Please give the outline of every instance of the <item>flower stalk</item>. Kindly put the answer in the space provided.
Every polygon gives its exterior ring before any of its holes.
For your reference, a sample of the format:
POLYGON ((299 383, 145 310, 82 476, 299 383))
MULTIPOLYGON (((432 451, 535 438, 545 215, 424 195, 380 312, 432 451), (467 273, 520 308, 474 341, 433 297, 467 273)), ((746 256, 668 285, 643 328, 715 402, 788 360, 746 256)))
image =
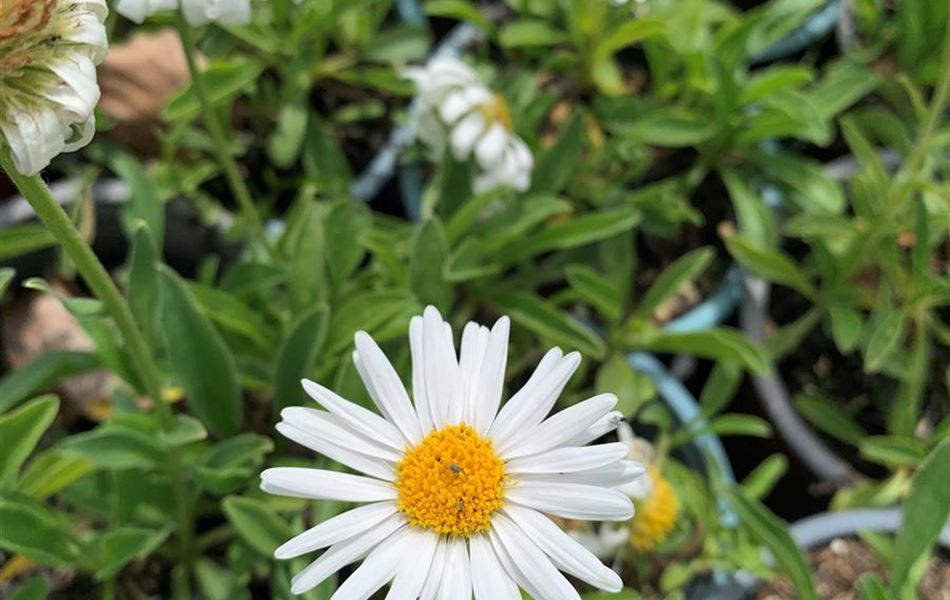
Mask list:
POLYGON ((188 66, 194 90, 198 98, 205 124, 213 143, 213 152, 224 174, 229 187, 237 202, 240 210, 251 225, 252 234, 265 249, 272 260, 277 260, 276 252, 268 240, 260 217, 237 163, 227 150, 230 146, 227 130, 212 106, 206 80, 203 72, 199 69, 195 55, 195 39, 193 28, 179 10, 176 15, 176 25, 188 66))
MULTIPOLYGON (((15 167, 8 147, 4 146, 0 150, 0 165, 32 207, 49 232, 54 236, 119 329, 133 365, 152 404, 163 429, 167 432, 175 427, 174 415, 162 396, 162 377, 146 341, 134 318, 128 304, 106 270, 63 209, 52 196, 48 187, 39 175, 24 176, 15 167)), ((167 451, 168 474, 173 484, 175 498, 180 561, 187 563, 191 550, 192 522, 181 460, 176 447, 172 446, 167 451)))

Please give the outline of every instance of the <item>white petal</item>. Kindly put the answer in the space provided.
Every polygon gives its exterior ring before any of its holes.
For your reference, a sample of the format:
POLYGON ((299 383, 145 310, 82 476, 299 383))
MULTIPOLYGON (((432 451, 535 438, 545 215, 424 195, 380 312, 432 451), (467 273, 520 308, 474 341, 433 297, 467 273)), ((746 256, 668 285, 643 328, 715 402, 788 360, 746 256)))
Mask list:
POLYGON ((291 580, 291 591, 295 594, 301 594, 315 587, 345 566, 357 560, 396 531, 407 526, 405 517, 398 513, 386 519, 378 525, 370 529, 361 535, 355 536, 332 546, 318 558, 312 562, 291 580))
POLYGON ((358 361, 364 369, 360 369, 360 364, 356 365, 371 396, 379 409, 403 434, 412 446, 419 443, 422 438, 416 415, 408 395, 396 371, 374 340, 366 332, 360 331, 355 334, 355 342, 358 361))
POLYGON ((485 354, 479 374, 477 392, 475 398, 473 425, 481 435, 487 435, 498 411, 503 390, 508 351, 508 345, 510 322, 508 316, 503 316, 496 321, 489 335, 485 354))
POLYGON ((490 169, 499 163, 503 157, 503 151, 508 140, 508 134, 504 127, 495 122, 488 130, 475 147, 475 154, 478 164, 484 169, 490 169))
POLYGON ((560 473, 581 471, 598 468, 621 460, 627 453, 626 445, 618 442, 587 447, 563 447, 531 456, 514 459, 506 463, 506 472, 515 475, 523 473, 560 473))
POLYGON ((506 500, 547 513, 571 519, 598 521, 620 521, 632 518, 634 509, 630 498, 617 490, 581 484, 534 481, 521 481, 516 485, 505 490, 506 500))
POLYGON ((402 459, 403 455, 402 451, 397 451, 377 440, 368 438, 349 427, 345 421, 336 415, 326 411, 305 407, 293 406, 285 408, 281 411, 282 419, 289 424, 322 438, 326 438, 353 451, 380 459, 392 462, 397 462, 402 459))
POLYGON ((638 474, 634 477, 620 484, 614 484, 614 487, 631 498, 640 500, 645 499, 649 496, 653 488, 653 483, 649 475, 642 466, 632 461, 623 461, 636 465, 639 469, 638 474))
POLYGON ((622 580, 616 573, 601 563, 599 559, 564 532, 548 518, 536 511, 515 505, 509 505, 503 510, 538 547, 547 555, 557 568, 582 580, 597 588, 612 592, 619 592, 623 586, 622 580))
POLYGON ((446 325, 437 309, 429 305, 423 313, 424 377, 426 388, 426 395, 432 417, 434 427, 438 429, 450 423, 450 417, 460 413, 463 400, 461 394, 461 383, 459 379, 459 367, 451 337, 446 335, 446 325))
POLYGON ((295 467, 278 467, 267 469, 261 473, 261 489, 271 494, 303 498, 333 500, 356 502, 372 502, 397 499, 396 489, 390 483, 366 477, 326 470, 295 467))
POLYGON ((554 369, 561 361, 563 354, 560 348, 555 347, 547 351, 532 374, 522 388, 509 399, 497 414, 487 434, 494 439, 501 437, 507 437, 513 428, 508 422, 521 418, 520 414, 530 409, 529 396, 538 385, 542 381, 552 373, 554 369))
POLYGON ((490 434, 500 456, 507 458, 505 452, 536 427, 550 411, 572 375, 580 363, 580 355, 575 351, 563 357, 549 372, 535 382, 530 379, 520 391, 513 396, 500 412, 490 434))
POLYGON ((468 322, 463 330, 459 356, 459 370, 461 379, 462 393, 464 400, 463 420, 467 423, 474 425, 476 420, 477 398, 481 367, 484 360, 489 336, 488 329, 473 322, 468 322))
POLYGON ((477 534, 469 538, 470 561, 471 565, 473 590, 476 600, 521 600, 521 595, 516 584, 505 570, 494 551, 487 536, 483 534, 477 534))
POLYGON ((429 402, 426 387, 425 352, 424 336, 423 332, 424 326, 422 317, 415 316, 410 321, 410 346, 412 366, 412 375, 413 397, 422 435, 427 435, 433 428, 432 409, 429 402))
POLYGON ((446 556, 438 599, 443 600, 471 600, 472 590, 471 573, 467 543, 464 538, 450 538, 447 542, 446 556))
POLYGON ((554 566, 549 558, 504 514, 496 513, 492 519, 493 546, 497 542, 504 548, 521 577, 519 582, 533 597, 545 600, 580 600, 576 590, 554 566))
POLYGON ((484 133, 486 124, 483 116, 477 112, 474 112, 469 114, 456 124, 451 131, 450 140, 451 149, 456 160, 464 160, 470 156, 477 140, 484 133))
POLYGON ((643 466, 633 461, 623 460, 605 466, 587 470, 554 474, 550 473, 522 473, 517 476, 517 481, 541 481, 565 483, 576 483, 621 489, 623 485, 633 481, 642 476, 645 471, 643 466))
POLYGON ((441 584, 448 547, 447 538, 440 537, 435 552, 433 556, 430 569, 422 589, 419 594, 419 600, 434 600, 441 584))
POLYGON ((390 481, 395 481, 395 464, 384 461, 355 451, 330 438, 315 435, 309 430, 302 429, 286 422, 281 422, 276 425, 276 429, 284 436, 318 453, 326 456, 346 466, 383 480, 390 481))
POLYGON ((618 399, 612 394, 602 394, 571 406, 557 413, 519 436, 517 443, 503 450, 499 448, 499 453, 505 460, 535 454, 564 444, 565 441, 574 437, 595 423, 605 414, 614 408, 618 399))
POLYGON ((396 575, 401 559, 417 551, 417 541, 423 539, 423 535, 407 527, 396 532, 386 539, 375 548, 355 571, 343 582, 332 596, 330 600, 366 600, 396 575))
POLYGON ((292 538, 276 549, 274 555, 278 559, 289 559, 327 547, 363 533, 397 512, 395 503, 387 501, 361 506, 336 515, 292 538))
POLYGON ((473 108, 474 104, 470 101, 468 96, 461 89, 450 93, 444 98, 439 109, 439 114, 442 120, 447 124, 452 124, 473 108))
POLYGON ((386 600, 415 600, 420 594, 430 570, 435 552, 439 542, 439 536, 430 530, 418 531, 413 530, 414 538, 411 546, 399 560, 400 564, 395 578, 386 597, 386 600))
POLYGON ((564 442, 564 445, 575 446, 582 446, 591 442, 616 429, 618 425, 624 421, 623 414, 619 411, 612 411, 598 419, 593 425, 564 442))
POLYGON ((401 453, 405 447, 405 440, 396 427, 378 415, 354 403, 342 398, 332 391, 315 382, 305 379, 301 382, 308 395, 327 410, 341 418, 351 428, 369 438, 383 443, 401 453))

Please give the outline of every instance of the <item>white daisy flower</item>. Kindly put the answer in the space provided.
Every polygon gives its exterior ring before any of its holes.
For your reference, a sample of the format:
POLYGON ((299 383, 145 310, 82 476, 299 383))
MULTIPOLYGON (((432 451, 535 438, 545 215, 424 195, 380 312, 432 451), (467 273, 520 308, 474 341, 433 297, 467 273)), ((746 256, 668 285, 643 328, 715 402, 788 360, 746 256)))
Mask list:
POLYGON ((141 23, 149 16, 161 11, 176 9, 180 6, 186 20, 193 26, 202 26, 213 21, 225 25, 243 25, 249 23, 251 19, 251 9, 250 0, 179 0, 133 0, 118 0, 116 10, 125 17, 137 23, 141 23))
POLYGON ((503 316, 491 329, 470 322, 465 328, 457 358, 451 326, 431 307, 410 322, 413 401, 392 366, 369 334, 356 333, 354 362, 380 415, 346 400, 315 382, 303 380, 304 389, 325 411, 301 407, 286 408, 276 429, 286 436, 367 476, 317 469, 282 467, 264 470, 261 487, 265 492, 294 497, 366 503, 316 525, 277 548, 275 557, 287 559, 326 548, 322 555, 292 579, 292 591, 299 594, 314 587, 346 565, 366 557, 333 596, 334 600, 366 599, 391 581, 387 599, 402 600, 444 598, 490 600, 520 600, 519 587, 537 599, 578 599, 578 594, 560 570, 608 592, 622 589, 621 578, 544 515, 571 519, 625 521, 634 514, 630 498, 613 488, 641 475, 644 467, 622 458, 628 453, 624 443, 583 446, 614 428, 621 420, 613 394, 598 395, 545 418, 580 362, 579 354, 550 349, 526 384, 501 407, 510 320, 503 316))
POLYGON ((405 75, 417 85, 417 94, 411 113, 414 126, 418 136, 429 149, 436 160, 441 159, 447 146, 458 161, 473 158, 479 170, 473 182, 475 192, 480 193, 499 186, 525 191, 530 186, 533 158, 529 149, 522 139, 513 132, 509 109, 503 98, 487 89, 472 69, 458 59, 450 57, 436 57, 424 66, 405 70, 405 75))
POLYGON ((103 22, 108 12, 105 0, 3 0, 0 22, 0 78, 2 89, 0 96, 0 132, 10 149, 15 168, 24 175, 34 175, 47 166, 54 157, 63 152, 76 150, 89 142, 95 130, 94 110, 100 95, 96 77, 96 66, 104 58, 108 45, 103 22))

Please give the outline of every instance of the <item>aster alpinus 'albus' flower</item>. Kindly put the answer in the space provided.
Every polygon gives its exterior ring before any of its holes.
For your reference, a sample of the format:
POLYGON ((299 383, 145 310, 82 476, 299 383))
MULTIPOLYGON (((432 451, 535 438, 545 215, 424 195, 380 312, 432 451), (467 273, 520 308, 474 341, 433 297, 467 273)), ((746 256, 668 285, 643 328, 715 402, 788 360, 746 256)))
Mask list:
POLYGON ((147 17, 164 10, 173 10, 180 7, 188 23, 194 26, 201 26, 213 21, 226 25, 241 25, 249 23, 251 19, 251 11, 250 0, 119 0, 116 6, 116 10, 125 17, 138 23, 143 22, 147 17))
POLYGON ((94 110, 100 95, 96 77, 96 66, 104 57, 108 46, 103 22, 108 12, 105 0, 3 0, 0 17, 0 129, 10 150, 15 168, 24 175, 36 174, 61 152, 75 150, 87 144, 95 131, 94 110))
POLYGON ((416 133, 437 160, 441 157, 448 147, 458 161, 473 158, 478 170, 473 185, 477 194, 502 185, 523 192, 530 186, 533 157, 525 142, 513 132, 511 119, 507 104, 502 97, 489 91, 471 68, 459 60, 451 57, 437 57, 423 67, 405 69, 405 76, 416 84, 417 93, 412 112, 416 133))
POLYGON ((607 557, 615 554, 620 547, 627 544, 640 551, 648 551, 664 540, 673 528, 679 513, 679 501, 672 487, 653 460, 653 447, 647 440, 635 436, 629 424, 622 422, 617 429, 619 440, 629 448, 627 458, 648 466, 645 475, 616 488, 632 499, 636 508, 636 515, 618 528, 604 523, 596 534, 584 533, 573 534, 576 539, 598 556, 607 557))
POLYGON ((507 353, 509 322, 504 316, 490 329, 470 322, 463 331, 460 354, 456 355, 451 328, 433 306, 411 321, 412 400, 389 361, 367 333, 356 333, 354 362, 380 415, 343 399, 319 384, 304 380, 305 391, 326 410, 297 407, 286 408, 276 429, 289 438, 366 475, 303 468, 271 468, 262 473, 262 490, 279 495, 367 504, 338 515, 298 535, 277 549, 274 556, 285 560, 327 547, 326 551, 293 579, 292 591, 303 594, 346 565, 367 556, 332 597, 337 600, 365 599, 392 581, 387 598, 398 600, 449 598, 488 600, 520 600, 519 587, 540 600, 580 598, 561 570, 604 590, 620 591, 622 580, 544 514, 572 519, 624 521, 634 515, 631 499, 614 488, 643 474, 642 466, 624 459, 628 447, 621 443, 584 446, 614 428, 623 416, 613 410, 617 399, 611 394, 598 395, 545 418, 579 363, 579 354, 549 350, 525 385, 500 408, 507 353))

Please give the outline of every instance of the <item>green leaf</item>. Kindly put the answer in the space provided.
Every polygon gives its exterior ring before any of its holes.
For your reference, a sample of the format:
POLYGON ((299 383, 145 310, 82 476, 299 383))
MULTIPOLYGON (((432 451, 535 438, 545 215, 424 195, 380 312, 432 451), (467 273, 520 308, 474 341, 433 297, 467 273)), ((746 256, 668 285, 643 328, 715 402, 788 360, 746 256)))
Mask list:
POLYGON ((868 434, 862 427, 846 415, 838 405, 822 397, 813 395, 799 394, 793 400, 795 409, 817 429, 837 439, 857 446, 868 434))
POLYGON ((811 298, 815 296, 816 292, 813 286, 792 259, 779 250, 762 247, 755 244, 741 236, 735 235, 724 238, 728 250, 742 265, 753 273, 774 283, 795 289, 807 297, 811 298))
POLYGON ((616 409, 626 416, 634 414, 644 403, 652 398, 656 393, 652 381, 648 376, 633 369, 623 355, 619 353, 615 353, 598 368, 595 378, 595 389, 597 393, 611 393, 617 396, 618 400, 616 409))
POLYGON ((187 289, 205 315, 221 328, 243 336, 260 346, 266 348, 272 347, 273 343, 269 325, 265 322, 260 311, 252 309, 244 300, 222 289, 194 282, 185 282, 187 289))
POLYGON ((235 496, 229 496, 222 501, 222 509, 228 520, 243 540, 262 555, 272 557, 275 549, 292 537, 293 533, 289 526, 283 521, 271 507, 260 501, 251 498, 235 496))
POLYGON ((68 454, 53 448, 39 454, 28 463, 18 481, 15 488, 18 493, 40 500, 44 500, 63 489, 83 476, 93 471, 95 467, 93 462, 81 457, 68 454))
POLYGON ((433 304, 445 313, 449 310, 452 300, 452 287, 443 276, 448 254, 448 245, 441 223, 437 217, 432 217, 421 224, 414 242, 410 259, 409 272, 410 286, 417 299, 423 304, 433 304))
POLYGON ((0 548, 10 552, 20 553, 44 565, 55 567, 72 566, 79 562, 80 549, 69 532, 68 524, 63 516, 44 506, 37 501, 21 496, 0 496, 0 548))
POLYGON ((135 229, 132 249, 127 296, 130 308, 140 328, 145 334, 148 340, 155 344, 159 339, 160 301, 160 291, 157 270, 160 259, 148 225, 141 223, 135 229))
POLYGON ((431 41, 428 27, 416 25, 401 25, 376 32, 371 43, 364 51, 364 57, 368 60, 386 63, 411 61, 423 58, 431 46, 431 41))
POLYGON ((20 586, 18 590, 14 591, 8 600, 45 600, 49 592, 49 588, 42 576, 36 576, 31 578, 20 586))
POLYGON ((742 371, 735 363, 717 362, 707 380, 700 397, 700 404, 705 415, 710 416, 719 413, 732 399, 741 381, 742 371))
POLYGON ((878 577, 875 573, 864 573, 858 580, 858 596, 859 600, 888 600, 886 589, 878 577))
POLYGON ((557 139, 553 145, 539 152, 532 177, 531 193, 558 193, 566 186, 578 165, 580 154, 584 150, 586 139, 583 121, 583 115, 580 110, 576 110, 563 126, 557 139))
POLYGON ((638 210, 627 208, 608 209, 582 215, 553 224, 521 241, 510 245, 503 257, 510 261, 514 261, 552 250, 573 248, 609 238, 632 228, 642 219, 638 210))
POLYGON ((763 348, 749 339, 740 332, 727 328, 720 327, 702 331, 690 332, 659 332, 655 336, 644 338, 634 334, 631 343, 653 351, 690 354, 695 356, 740 364, 756 373, 766 373, 769 368, 769 359, 763 348))
POLYGON ((760 499, 768 495, 787 470, 788 466, 788 460, 783 454, 773 454, 758 465, 746 476, 741 485, 746 494, 753 498, 760 499))
POLYGON ((633 314, 634 318, 650 319, 658 307, 701 274, 708 266, 715 256, 714 252, 711 248, 703 247, 692 251, 680 257, 670 265, 659 275, 645 294, 633 314))
POLYGON ((859 448, 861 455, 869 460, 894 467, 915 467, 926 457, 926 447, 922 441, 912 437, 879 435, 881 436, 868 436, 859 441, 859 448))
POLYGON ((365 250, 361 243, 364 233, 371 225, 371 215, 365 204, 347 199, 335 203, 327 213, 324 230, 327 260, 333 281, 338 285, 346 281, 361 263, 365 254, 365 250))
POLYGON ((815 77, 812 69, 806 66, 796 65, 780 65, 763 69, 753 74, 743 88, 740 98, 741 104, 749 104, 759 101, 763 98, 777 91, 783 91, 800 87, 810 82, 815 77))
POLYGON ((565 272, 568 281, 572 289, 577 292, 579 296, 598 310, 608 321, 615 322, 620 319, 623 309, 623 298, 611 281, 593 269, 585 265, 573 264, 567 267, 565 272))
POLYGON ((427 14, 431 16, 450 18, 459 21, 463 21, 469 23, 478 27, 484 31, 491 31, 493 27, 490 21, 484 16, 480 10, 465 0, 430 0, 424 4, 424 8, 427 14))
POLYGON ((41 355, 31 362, 11 372, 0 380, 0 413, 4 413, 42 390, 46 389, 65 377, 89 371, 102 366, 98 356, 91 353, 67 351, 51 351, 41 355))
POLYGON ((15 480, 21 467, 57 414, 59 407, 59 401, 57 397, 49 395, 34 399, 23 406, 0 417, 0 488, 8 488, 15 480))
POLYGON ((43 225, 31 223, 4 228, 3 234, 0 238, 0 260, 6 259, 57 245, 56 240, 43 225))
POLYGON ((778 238, 773 214, 762 197, 752 191, 745 179, 739 172, 728 169, 723 169, 720 174, 730 196, 740 232, 752 242, 761 247, 772 247, 778 238))
POLYGON ((710 119, 699 115, 675 109, 651 112, 643 115, 633 123, 625 125, 617 130, 626 139, 661 147, 673 147, 696 146, 712 138, 716 132, 716 126, 710 119))
POLYGON ((300 154, 307 130, 308 118, 308 109, 302 102, 289 101, 281 105, 277 118, 277 123, 267 140, 267 154, 273 164, 284 170, 293 166, 300 154))
MULTIPOLYGON (((254 86, 265 66, 256 60, 248 59, 243 59, 229 62, 213 62, 204 71, 203 76, 209 92, 209 99, 212 106, 217 107, 227 102, 243 91, 254 86)), ((163 110, 162 115, 165 120, 170 121, 195 118, 200 112, 201 108, 199 98, 190 84, 170 100, 163 110)))
POLYGON ((240 394, 233 358, 219 334, 198 308, 193 298, 179 277, 168 269, 162 269, 160 273, 161 286, 163 298, 162 315, 163 331, 166 337, 170 365, 173 373, 185 390, 187 403, 192 412, 212 430, 221 435, 232 435, 238 430, 241 417, 240 394))
POLYGON ((638 18, 622 21, 615 29, 600 37, 595 52, 607 56, 611 55, 622 49, 645 39, 656 36, 664 32, 667 24, 662 20, 657 18, 638 18))
POLYGON ((729 436, 733 435, 766 438, 770 437, 772 433, 771 425, 763 419, 750 415, 735 413, 725 413, 717 416, 710 420, 708 428, 710 432, 720 436, 729 436))
POLYGON ((727 498, 740 519, 755 539, 770 549, 779 565, 791 581, 802 600, 818 600, 810 567, 802 551, 798 548, 788 532, 788 526, 757 501, 749 497, 739 488, 724 490, 727 498))
POLYGON ((918 470, 902 508, 903 522, 897 536, 891 574, 891 593, 895 595, 903 586, 914 563, 930 549, 934 541, 950 515, 950 465, 950 440, 945 440, 933 450, 918 470))
POLYGON ((146 171, 138 160, 130 154, 119 152, 111 156, 110 167, 130 186, 130 201, 123 206, 123 219, 125 227, 131 238, 137 238, 137 224, 141 222, 145 223, 154 240, 154 248, 164 248, 165 221, 164 208, 158 193, 158 185, 152 176, 146 171))
POLYGON ((860 338, 864 323, 860 313, 850 307, 841 305, 833 305, 829 307, 829 314, 831 325, 832 336, 838 349, 843 353, 848 353, 855 348, 860 338))
POLYGON ((493 296, 492 299, 499 311, 510 316, 512 320, 534 332, 545 340, 555 344, 562 345, 567 349, 575 349, 586 355, 596 359, 602 359, 606 353, 606 344, 598 335, 576 320, 556 308, 551 304, 535 295, 527 292, 509 292, 493 296))
POLYGON ((189 444, 207 439, 207 432, 202 423, 193 417, 183 414, 177 414, 175 417, 171 428, 167 431, 163 430, 159 432, 159 438, 165 446, 175 447, 189 444))
POLYGON ((156 530, 128 527, 121 527, 110 531, 103 535, 95 541, 96 561, 99 566, 94 574, 100 581, 110 579, 119 573, 125 565, 135 559, 144 557, 150 554, 167 539, 171 531, 171 527, 160 530, 156 530))
POLYGON ((507 49, 525 47, 542 47, 556 45, 567 41, 567 37, 563 31, 554 28, 545 21, 538 19, 521 18, 513 21, 504 26, 498 33, 500 46, 507 49))
POLYGON ((15 275, 15 270, 11 267, 2 267, 0 270, 0 299, 1 301, 10 283, 12 282, 15 275))
POLYGON ((306 397, 301 387, 300 380, 308 376, 316 365, 319 354, 327 335, 329 318, 329 311, 326 306, 319 305, 301 315, 291 327, 278 352, 274 370, 274 381, 273 386, 275 398, 273 407, 275 415, 284 407, 305 404, 306 397))
POLYGON ((143 468, 147 469, 154 468, 164 460, 164 454, 158 442, 141 431, 127 427, 107 424, 90 431, 68 437, 59 442, 58 447, 61 451, 89 460, 101 468, 110 469, 143 468))
POLYGON ((418 306, 413 297, 404 290, 385 289, 362 292, 349 297, 336 308, 330 323, 326 351, 331 357, 352 345, 354 334, 360 329, 372 334, 383 326, 392 323, 398 316, 415 314, 418 306))
POLYGON ((234 600, 235 594, 238 590, 240 585, 237 574, 229 569, 220 567, 210 559, 202 557, 197 560, 194 568, 196 579, 203 596, 209 600, 234 600))
POLYGON ((290 259, 289 278, 289 294, 292 308, 296 313, 312 307, 315 303, 328 302, 328 289, 326 273, 326 226, 325 222, 326 206, 308 201, 302 205, 300 212, 289 222, 293 223, 287 233, 290 259))
POLYGON ((904 316, 901 312, 890 309, 880 308, 886 313, 880 318, 872 319, 870 336, 865 351, 865 369, 869 374, 879 371, 903 338, 906 324, 904 316))

